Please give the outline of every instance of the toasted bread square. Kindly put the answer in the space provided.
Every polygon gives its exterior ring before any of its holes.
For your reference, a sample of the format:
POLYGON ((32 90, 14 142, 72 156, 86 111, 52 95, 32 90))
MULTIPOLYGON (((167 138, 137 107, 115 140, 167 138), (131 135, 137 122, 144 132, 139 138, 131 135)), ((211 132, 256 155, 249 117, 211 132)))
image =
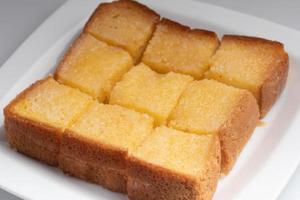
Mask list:
POLYGON ((55 78, 60 82, 75 88, 77 88, 102 102, 108 97, 113 86, 116 82, 120 80, 122 75, 130 69, 133 65, 130 55, 125 51, 119 48, 107 45, 107 44, 96 39, 89 34, 83 33, 79 37, 69 49, 60 63, 55 73, 55 78))
POLYGON ((218 82, 213 80, 204 80, 200 81, 195 81, 189 85, 179 100, 179 101, 170 118, 169 125, 174 128, 184 131, 199 134, 217 134, 219 135, 222 147, 222 173, 226 174, 230 171, 242 149, 250 137, 258 122, 259 112, 255 99, 251 93, 246 90, 238 89, 218 82))
POLYGON ((121 81, 116 84, 112 91, 110 98, 110 104, 115 104, 123 106, 137 111, 146 113, 154 117, 156 125, 163 124, 165 123, 171 112, 174 108, 180 96, 185 89, 188 83, 192 82, 193 78, 189 76, 171 72, 167 74, 159 74, 153 71, 147 66, 142 63, 131 69, 128 73, 126 73, 123 77, 121 81))
POLYGON ((149 43, 143 56, 142 61, 156 71, 162 73, 166 73, 172 71, 190 75, 197 79, 203 78, 205 72, 209 67, 209 60, 218 46, 219 42, 216 34, 213 32, 197 29, 191 29, 188 27, 166 19, 163 19, 157 26, 157 28, 152 38, 149 43))
POLYGON ((228 35, 225 35, 222 40, 220 47, 212 59, 210 70, 207 72, 206 77, 211 78, 236 87, 246 89, 253 93, 259 103, 261 116, 265 116, 281 93, 285 85, 288 72, 288 56, 284 49, 283 44, 273 41, 252 37, 228 35))
POLYGON ((143 144, 129 155, 128 162, 128 172, 129 176, 128 187, 128 193, 129 199, 136 200, 140 200, 144 199, 155 200, 159 199, 164 200, 179 200, 183 199, 196 200, 200 199, 207 200, 211 199, 216 187, 220 173, 220 146, 218 137, 215 135, 203 135, 191 134, 162 126, 155 129, 153 133, 149 136, 143 144))
POLYGON ((153 124, 153 119, 145 114, 138 113, 134 111, 115 105, 106 105, 95 102, 77 121, 66 130, 63 136, 59 159, 59 165, 62 170, 75 176, 98 183, 113 191, 122 192, 126 193, 126 184, 127 176, 125 171, 127 154, 133 150, 144 141, 147 136, 152 132, 153 124), (77 163, 76 166, 72 165, 72 159, 77 163))
POLYGON ((85 94, 72 88, 62 85, 55 81, 51 76, 43 80, 38 81, 32 85, 16 97, 4 110, 6 135, 12 147, 25 154, 43 161, 51 165, 57 165, 57 159, 59 148, 61 135, 66 127, 82 113, 88 106, 92 102, 92 98, 85 94))
POLYGON ((147 7, 134 1, 128 0, 122 0, 109 3, 104 3, 100 4, 86 24, 85 31, 93 35, 97 38, 110 44, 113 45, 124 48, 126 50, 130 53, 136 63, 138 62, 148 42, 151 37, 156 25, 160 19, 159 15, 147 7))

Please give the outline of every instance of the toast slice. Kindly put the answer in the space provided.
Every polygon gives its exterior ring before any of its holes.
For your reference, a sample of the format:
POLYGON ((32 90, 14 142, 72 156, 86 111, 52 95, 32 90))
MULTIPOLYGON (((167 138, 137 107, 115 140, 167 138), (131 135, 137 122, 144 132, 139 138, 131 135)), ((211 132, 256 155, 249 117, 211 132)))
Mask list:
POLYGON ((189 85, 179 100, 179 102, 170 118, 169 125, 170 126, 179 130, 199 134, 214 134, 219 135, 222 151, 222 174, 227 174, 233 166, 239 154, 252 134, 258 122, 259 116, 259 110, 255 99, 250 92, 232 87, 213 80, 203 80, 201 81, 195 81, 189 85))
POLYGON ((208 200, 212 199, 213 194, 216 188, 220 173, 220 145, 217 135, 200 135, 187 133, 162 126, 155 129, 153 133, 148 137, 144 143, 129 155, 128 160, 128 172, 129 176, 128 183, 128 195, 130 200, 180 200, 184 199, 193 200, 200 200, 198 199, 208 200))
POLYGON ((219 44, 217 36, 214 32, 197 29, 191 29, 188 27, 164 18, 157 26, 157 28, 144 53, 142 60, 144 63, 148 65, 154 70, 161 73, 166 73, 172 71, 190 75, 197 79, 203 78, 205 72, 209 67, 209 60, 216 50, 219 44))
POLYGON ((280 95, 286 83, 288 71, 288 55, 284 50, 284 45, 278 42, 259 38, 233 35, 225 35, 222 40, 220 48, 218 50, 211 60, 211 67, 205 76, 208 78, 214 79, 236 87, 249 90, 256 98, 260 108, 261 117, 265 116, 280 95))
POLYGON ((145 114, 138 113, 134 111, 115 105, 105 105, 94 102, 84 114, 66 130, 62 138, 61 147, 59 157, 59 165, 62 170, 72 175, 101 185, 113 191, 126 193, 127 174, 126 173, 126 160, 127 154, 135 149, 152 132, 153 124, 153 119, 145 114))
POLYGON ((66 53, 64 57, 59 64, 55 73, 55 79, 62 83, 72 87, 77 88, 102 102, 106 100, 109 95, 111 90, 115 83, 121 79, 122 75, 126 72, 133 66, 133 62, 129 54, 125 51, 119 48, 107 45, 106 43, 99 41, 89 34, 83 33, 77 39, 66 53))
POLYGON ((81 114, 88 106, 92 102, 92 98, 85 94, 72 88, 62 85, 55 81, 51 76, 35 83, 21 93, 4 109, 6 135, 11 146, 18 151, 27 155, 55 166, 57 165, 57 161, 61 136, 65 128, 81 114))
POLYGON ((153 71, 147 66, 142 63, 131 69, 128 73, 126 73, 123 77, 121 81, 117 83, 112 92, 110 98, 110 104, 115 104, 119 105, 141 112, 146 113, 154 117, 156 125, 165 124, 171 112, 174 108, 180 96, 190 82, 192 82, 193 78, 189 76, 171 72, 167 74, 159 74, 153 71))
POLYGON ((156 25, 161 17, 152 10, 145 6, 135 1, 127 0, 121 0, 119 1, 114 1, 110 3, 104 3, 100 4, 91 17, 87 23, 84 31, 89 33, 99 39, 108 43, 122 48, 128 51, 131 55, 136 63, 139 61, 142 54, 148 42, 151 37, 156 25))

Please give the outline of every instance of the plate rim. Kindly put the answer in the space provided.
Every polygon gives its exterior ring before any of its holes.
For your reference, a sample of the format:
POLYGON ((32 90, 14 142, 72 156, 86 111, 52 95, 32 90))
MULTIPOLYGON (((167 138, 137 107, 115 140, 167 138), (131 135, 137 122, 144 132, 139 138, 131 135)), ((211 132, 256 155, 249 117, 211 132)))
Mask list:
MULTIPOLYGON (((55 31, 50 39, 46 41, 41 45, 39 45, 39 49, 35 51, 32 55, 27 52, 36 42, 36 38, 42 38, 43 34, 46 30, 50 30, 60 17, 65 16, 65 12, 68 10, 72 11, 75 8, 84 4, 94 4, 104 1, 94 0, 88 3, 85 1, 69 0, 63 4, 40 25, 17 49, 5 62, 0 69, 0 100, 2 100, 10 90, 24 75, 30 67, 26 69, 27 66, 31 66, 48 50, 61 38, 65 36, 71 28, 72 29, 78 22, 70 18, 74 13, 67 18, 65 18, 67 23, 58 25, 62 28, 55 31), (28 57, 29 58, 22 67, 14 65, 15 61, 25 60, 28 57), (14 78, 7 81, 9 76, 15 75, 16 70, 18 73, 14 78), (24 52, 29 56, 24 56, 24 52)), ((292 43, 291 41, 297 37, 300 38, 300 31, 257 17, 253 16, 237 11, 193 0, 186 0, 184 3, 188 8, 192 6, 200 6, 213 11, 217 11, 229 16, 229 20, 233 16, 242 18, 255 24, 261 24, 274 29, 283 31, 290 36, 288 41, 290 49, 294 49, 293 52, 298 50, 300 56, 300 46, 292 43)), ((285 177, 284 181, 280 184, 279 188, 277 192, 273 192, 272 199, 276 199, 280 194, 292 176, 300 162, 300 155, 290 168, 290 173, 285 177)), ((178 6, 183 5, 183 2, 179 0, 167 0, 154 2, 149 0, 142 0, 140 1, 154 7, 156 4, 161 3, 160 7, 169 4, 171 2, 178 6)), ((12 194, 25 199, 29 198, 20 193, 13 188, 10 188, 0 182, 0 187, 12 194)), ((300 114, 298 112, 289 130, 293 128, 294 131, 300 130, 300 126, 296 124, 300 121, 300 114)), ((283 146, 283 142, 290 140, 285 136, 278 146, 283 146)), ((246 191, 242 192, 242 196, 246 198, 245 194, 252 191, 246 191)), ((82 12, 77 17, 83 16, 82 12)), ((291 137, 291 133, 286 135, 291 137)), ((278 148, 273 151, 279 151, 278 148)), ((254 184, 253 182, 248 184, 254 184)), ((183 8, 183 12, 185 12, 183 8)))

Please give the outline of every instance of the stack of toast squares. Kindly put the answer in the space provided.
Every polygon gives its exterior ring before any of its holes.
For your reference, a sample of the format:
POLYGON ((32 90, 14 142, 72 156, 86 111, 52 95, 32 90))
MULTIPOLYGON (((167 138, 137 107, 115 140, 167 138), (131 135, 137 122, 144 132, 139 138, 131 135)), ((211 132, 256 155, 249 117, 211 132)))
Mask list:
POLYGON ((212 200, 219 178, 229 173, 260 120, 267 114, 280 95, 286 83, 288 72, 288 55, 280 42, 254 37, 235 35, 224 35, 220 41, 217 34, 211 31, 192 28, 162 17, 151 9, 137 2, 129 0, 121 0, 99 5, 86 24, 82 32, 65 53, 58 65, 54 74, 34 83, 10 102, 4 110, 6 135, 11 147, 24 154, 53 166, 58 167, 67 174, 101 185, 109 190, 128 194, 129 199, 136 200, 212 200))

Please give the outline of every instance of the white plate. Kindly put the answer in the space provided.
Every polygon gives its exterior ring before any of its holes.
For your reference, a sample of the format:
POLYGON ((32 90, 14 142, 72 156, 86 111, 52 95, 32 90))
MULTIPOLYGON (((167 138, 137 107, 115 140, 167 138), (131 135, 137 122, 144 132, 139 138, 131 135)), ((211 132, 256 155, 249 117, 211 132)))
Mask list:
MULTIPOLYGON (((218 32, 220 36, 224 33, 253 35, 278 40, 284 43, 290 57, 290 68, 287 86, 283 94, 272 110, 264 120, 266 126, 258 127, 240 157, 233 171, 219 183, 214 200, 226 200, 231 199, 246 200, 263 199, 272 200, 276 199, 296 168, 300 160, 300 150, 299 146, 300 136, 300 94, 300 44, 300 32, 257 18, 240 13, 193 1, 167 0, 161 1, 141 0, 146 4, 158 11, 162 15, 195 27, 210 29, 218 32)), ((33 82, 43 77, 54 69, 57 62, 67 46, 80 31, 89 15, 100 1, 73 0, 66 3, 59 9, 34 32, 9 59, 0 70, 0 110, 18 93, 33 82)), ((96 185, 90 184, 75 178, 68 177, 58 170, 47 166, 11 150, 8 146, 3 134, 3 114, 0 114, 0 187, 16 195, 26 199, 46 200, 59 199, 81 199, 90 200, 95 199, 99 200, 103 199, 118 200, 126 199, 126 196, 110 192, 96 185)))

